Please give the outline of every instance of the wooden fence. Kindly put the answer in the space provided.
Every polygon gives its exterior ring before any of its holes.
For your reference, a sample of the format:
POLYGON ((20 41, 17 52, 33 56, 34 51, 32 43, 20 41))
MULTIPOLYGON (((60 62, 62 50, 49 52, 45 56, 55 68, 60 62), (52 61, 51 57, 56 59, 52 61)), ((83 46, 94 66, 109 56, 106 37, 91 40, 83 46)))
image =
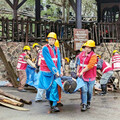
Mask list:
MULTIPOLYGON (((62 44, 61 48, 59 49, 63 50, 64 56, 71 56, 75 54, 74 48, 73 33, 73 28, 75 28, 75 22, 74 24, 72 23, 66 24, 68 23, 51 22, 43 21, 39 22, 32 19, 26 19, 20 18, 22 19, 16 20, 12 19, 10 20, 7 18, 2 17, 0 20, 0 41, 6 41, 21 42, 25 42, 27 45, 27 42, 45 42, 48 33, 52 31, 57 33, 58 39, 62 44)), ((98 45, 103 42, 120 42, 120 24, 119 22, 115 23, 105 23, 101 22, 101 23, 88 22, 84 23, 84 22, 82 23, 83 29, 88 29, 89 31, 89 39, 91 39, 95 40, 96 44, 97 45, 98 45)))
POLYGON ((91 30, 91 38, 96 41, 96 44, 99 45, 100 43, 107 42, 120 42, 120 23, 101 23, 103 22, 95 24, 94 24, 92 29, 91 30))
POLYGON ((73 28, 75 28, 75 24, 71 24, 50 22, 45 21, 43 22, 39 22, 29 19, 24 20, 22 17, 20 20, 13 20, 15 19, 8 20, 8 18, 4 18, 4 17, 0 19, 0 40, 18 41, 19 42, 31 42, 40 40, 41 41, 45 41, 46 37, 47 37, 48 33, 52 31, 57 33, 58 38, 60 41, 63 40, 69 40, 67 41, 71 40, 71 39, 73 35, 73 28), (37 32, 40 31, 39 33, 37 32))

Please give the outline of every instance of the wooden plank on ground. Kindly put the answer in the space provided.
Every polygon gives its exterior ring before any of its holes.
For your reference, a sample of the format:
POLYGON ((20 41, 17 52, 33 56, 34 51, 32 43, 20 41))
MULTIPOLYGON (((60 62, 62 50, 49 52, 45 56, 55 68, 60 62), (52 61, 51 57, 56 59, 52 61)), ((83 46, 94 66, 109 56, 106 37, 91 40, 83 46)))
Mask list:
POLYGON ((23 103, 10 98, 6 97, 2 95, 0 95, 0 101, 6 103, 17 106, 23 107, 25 105, 23 103))
POLYGON ((0 95, 3 95, 12 99, 25 103, 26 104, 30 104, 28 105, 32 104, 32 101, 28 100, 25 100, 14 95, 7 93, 0 89, 0 95))
POLYGON ((10 108, 21 111, 28 111, 30 110, 22 107, 11 105, 6 103, 0 102, 0 105, 2 105, 6 107, 10 108))

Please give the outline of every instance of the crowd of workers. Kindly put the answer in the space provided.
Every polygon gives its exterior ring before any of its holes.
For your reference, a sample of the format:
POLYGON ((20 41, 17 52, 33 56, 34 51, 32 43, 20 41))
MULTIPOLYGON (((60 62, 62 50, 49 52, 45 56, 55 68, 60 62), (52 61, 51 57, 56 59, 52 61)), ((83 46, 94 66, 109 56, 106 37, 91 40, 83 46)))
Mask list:
POLYGON ((40 73, 38 75, 38 83, 37 94, 35 100, 37 102, 42 100, 43 93, 47 92, 46 93, 46 98, 49 102, 51 111, 54 112, 58 112, 60 111, 58 106, 64 106, 61 102, 61 87, 57 84, 56 79, 61 78, 60 81, 62 80, 64 91, 71 93, 74 91, 77 86, 77 84, 83 84, 80 82, 81 83, 75 82, 79 79, 76 78, 81 78, 78 80, 80 80, 84 82, 84 84, 81 88, 81 111, 85 111, 88 109, 90 109, 90 105, 93 93, 93 88, 95 84, 97 72, 97 69, 101 70, 102 76, 100 80, 100 85, 102 90, 103 91, 99 94, 102 95, 106 94, 107 90, 107 84, 113 76, 116 77, 117 75, 117 79, 113 79, 113 84, 116 89, 119 82, 120 68, 120 56, 118 51, 116 50, 113 51, 112 59, 110 64, 103 60, 100 55, 99 55, 94 52, 95 46, 96 48, 95 43, 93 40, 89 40, 85 43, 83 44, 79 54, 76 57, 76 61, 74 65, 72 60, 70 61, 67 57, 63 59, 61 56, 59 49, 59 41, 57 40, 57 36, 55 32, 50 32, 47 37, 46 41, 49 43, 43 46, 42 45, 42 49, 40 49, 40 45, 38 43, 34 43, 32 48, 37 53, 36 62, 33 62, 30 51, 31 49, 29 46, 24 46, 23 50, 24 52, 19 56, 18 61, 17 68, 19 80, 19 84, 18 91, 23 92, 25 92, 24 85, 25 87, 27 77, 26 73, 26 69, 28 64, 34 68, 36 73, 40 73), (72 69, 71 76, 69 76, 69 67, 72 69))

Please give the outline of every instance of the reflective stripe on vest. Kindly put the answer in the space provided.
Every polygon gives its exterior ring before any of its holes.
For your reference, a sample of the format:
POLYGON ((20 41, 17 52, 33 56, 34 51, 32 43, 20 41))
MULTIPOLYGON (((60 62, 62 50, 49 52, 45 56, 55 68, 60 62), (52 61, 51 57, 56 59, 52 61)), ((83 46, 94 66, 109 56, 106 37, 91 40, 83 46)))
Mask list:
MULTIPOLYGON (((80 64, 80 66, 85 67, 88 65, 82 64, 80 64)), ((97 64, 93 65, 96 66, 97 66, 97 64)))
MULTIPOLYGON (((57 58, 52 58, 53 61, 57 61, 57 58)), ((42 56, 41 60, 45 60, 42 56)))
POLYGON ((110 68, 111 67, 107 67, 103 69, 102 73, 106 72, 104 71, 106 70, 110 68))
POLYGON ((23 61, 22 61, 18 60, 19 63, 28 63, 23 61))

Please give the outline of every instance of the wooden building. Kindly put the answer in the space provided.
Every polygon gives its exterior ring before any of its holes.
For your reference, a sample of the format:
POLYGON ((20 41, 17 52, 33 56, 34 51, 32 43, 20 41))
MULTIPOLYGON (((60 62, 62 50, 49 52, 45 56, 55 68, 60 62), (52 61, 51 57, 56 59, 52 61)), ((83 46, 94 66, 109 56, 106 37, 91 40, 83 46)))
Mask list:
POLYGON ((103 22, 115 22, 120 21, 120 0, 96 0, 98 8, 98 22, 102 21, 103 22))
POLYGON ((120 0, 96 0, 97 5, 97 9, 98 19, 97 28, 94 33, 96 34, 97 33, 96 37, 95 39, 98 44, 102 42, 120 42, 120 0))

